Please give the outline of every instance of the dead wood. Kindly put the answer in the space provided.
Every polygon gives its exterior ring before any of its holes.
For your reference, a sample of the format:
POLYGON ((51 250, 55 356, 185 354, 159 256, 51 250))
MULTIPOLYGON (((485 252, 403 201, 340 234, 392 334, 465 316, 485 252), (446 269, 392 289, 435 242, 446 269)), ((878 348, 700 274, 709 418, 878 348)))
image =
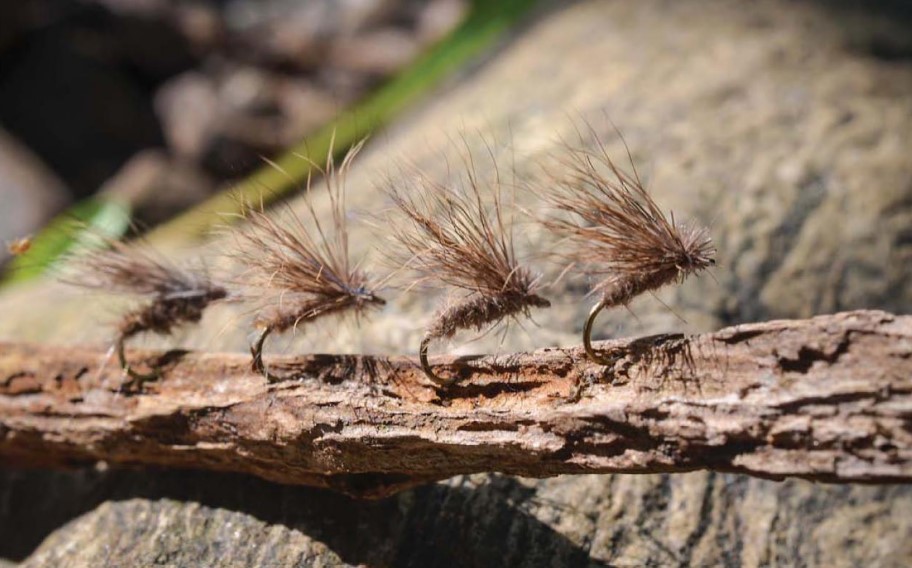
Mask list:
POLYGON ((247 354, 132 352, 130 360, 162 363, 163 378, 145 385, 142 392, 121 392, 126 379, 103 349, 0 343, 0 460, 7 466, 59 467, 99 461, 118 466, 167 466, 241 472, 282 483, 320 486, 368 497, 383 496, 407 487, 460 474, 496 471, 532 477, 587 473, 655 473, 710 469, 777 479, 792 476, 825 482, 912 482, 912 317, 873 311, 855 311, 810 319, 742 325, 691 337, 665 335, 603 342, 599 346, 625 355, 610 368, 589 363, 580 348, 458 359, 442 357, 432 361, 440 370, 462 376, 454 386, 441 389, 427 381, 414 358, 330 355, 271 358, 270 371, 289 378, 273 385, 251 371, 247 354))

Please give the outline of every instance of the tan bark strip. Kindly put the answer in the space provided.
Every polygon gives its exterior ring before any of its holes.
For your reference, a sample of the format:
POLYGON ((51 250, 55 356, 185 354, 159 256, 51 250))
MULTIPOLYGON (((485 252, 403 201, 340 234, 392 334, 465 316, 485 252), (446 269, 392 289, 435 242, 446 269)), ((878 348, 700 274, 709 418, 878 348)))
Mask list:
MULTIPOLYGON (((452 388, 438 391, 421 373, 413 358, 325 355, 269 358, 270 370, 290 379, 273 385, 249 371, 249 355, 193 352, 166 360, 163 378, 138 393, 118 392, 124 376, 100 349, 0 343, 0 459, 4 464, 52 467, 101 460, 113 465, 185 467, 249 473, 277 482, 331 487, 358 495, 379 496, 419 483, 472 472, 495 471, 537 477, 569 473, 617 472, 646 473, 712 469, 776 478, 794 476, 827 482, 912 482, 912 318, 875 311, 857 311, 797 321, 775 321, 738 326, 695 337, 663 336, 601 343, 623 356, 611 369, 587 363, 579 349, 550 349, 470 360, 436 359, 441 373, 459 371, 464 377, 452 388)), ((128 356, 135 361, 166 356, 160 353, 136 351, 128 356)))

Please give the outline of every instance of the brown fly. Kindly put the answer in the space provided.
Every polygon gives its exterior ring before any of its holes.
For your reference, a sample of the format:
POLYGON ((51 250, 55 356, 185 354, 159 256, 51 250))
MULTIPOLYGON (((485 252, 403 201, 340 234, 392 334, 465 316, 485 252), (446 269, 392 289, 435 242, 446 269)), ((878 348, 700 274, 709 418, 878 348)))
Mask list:
POLYGON ((619 168, 609 156, 603 144, 596 137, 596 150, 568 146, 566 154, 561 160, 561 173, 547 193, 549 200, 559 209, 570 214, 570 218, 551 218, 544 222, 549 228, 568 239, 573 245, 572 256, 598 279, 592 291, 600 296, 599 302, 591 309, 583 331, 584 346, 589 359, 602 364, 609 364, 610 360, 599 356, 591 346, 591 332, 596 317, 605 308, 628 305, 631 300, 643 293, 653 291, 673 282, 683 282, 687 276, 715 264, 716 251, 706 228, 676 223, 673 213, 667 217, 645 189, 628 151, 632 173, 619 168))
MULTIPOLYGON (((352 148, 337 169, 330 155, 324 168, 316 168, 323 174, 328 192, 331 212, 328 221, 317 214, 308 197, 306 221, 293 214, 282 220, 256 208, 245 211, 248 227, 239 232, 239 260, 249 268, 252 288, 269 296, 271 304, 255 316, 254 325, 262 331, 251 346, 252 368, 270 380, 280 380, 267 371, 263 362, 263 347, 266 339, 272 332, 282 332, 330 315, 351 311, 360 314, 372 306, 382 306, 386 301, 375 293, 379 285, 371 276, 350 260, 345 201, 345 178, 352 162, 362 146, 363 141, 352 148)), ((306 190, 310 193, 311 179, 308 175, 306 190)))
POLYGON ((164 335, 169 334, 178 326, 199 321, 208 305, 227 296, 227 289, 214 282, 205 271, 176 265, 142 245, 130 245, 118 240, 103 239, 109 248, 74 255, 75 275, 62 279, 67 283, 91 289, 141 297, 145 299, 144 304, 124 315, 119 322, 115 347, 122 369, 137 383, 157 378, 160 372, 154 369, 149 373, 137 372, 127 361, 125 353, 125 341, 141 333, 148 332, 164 335))
POLYGON ((550 302, 537 294, 538 280, 529 269, 517 261, 510 225, 505 217, 499 180, 494 185, 491 198, 486 201, 471 159, 466 159, 466 184, 458 187, 437 182, 419 174, 413 177, 414 189, 407 193, 390 183, 387 193, 408 221, 393 230, 393 236, 403 249, 404 263, 418 274, 418 282, 434 282, 463 291, 466 295, 439 310, 427 328, 419 348, 420 364, 428 378, 443 386, 452 384, 456 379, 444 379, 435 374, 428 362, 428 346, 434 340, 452 338, 458 330, 473 329, 479 331, 520 314, 528 316, 532 307, 550 307, 550 302))

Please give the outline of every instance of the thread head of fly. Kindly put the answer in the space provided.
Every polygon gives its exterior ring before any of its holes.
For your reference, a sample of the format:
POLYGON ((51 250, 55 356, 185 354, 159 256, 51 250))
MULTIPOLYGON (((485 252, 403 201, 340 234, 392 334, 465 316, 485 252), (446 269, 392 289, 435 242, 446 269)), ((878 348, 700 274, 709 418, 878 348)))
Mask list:
POLYGON ((547 299, 536 294, 532 294, 526 298, 527 305, 531 307, 542 308, 548 308, 551 306, 551 302, 547 299))
POLYGON ((213 302, 219 300, 224 299, 228 297, 228 291, 226 288, 219 286, 214 286, 206 292, 206 301, 213 302))
POLYGON ((690 274, 699 272, 715 265, 716 249, 705 228, 678 227, 678 242, 679 246, 675 252, 673 262, 678 274, 678 279, 682 282, 690 274))
POLYGON ((348 291, 358 308, 366 308, 371 306, 378 307, 384 306, 386 304, 386 300, 373 292, 365 286, 361 285, 348 291))
POLYGON ((550 301, 536 293, 540 286, 540 277, 536 277, 525 267, 521 266, 517 266, 507 277, 500 291, 502 296, 515 298, 516 305, 523 305, 524 309, 533 308, 547 308, 551 306, 550 301))
POLYGON ((532 308, 551 308, 551 303, 548 299, 533 293, 531 293, 522 299, 523 308, 522 309, 522 313, 527 317, 532 318, 532 308))

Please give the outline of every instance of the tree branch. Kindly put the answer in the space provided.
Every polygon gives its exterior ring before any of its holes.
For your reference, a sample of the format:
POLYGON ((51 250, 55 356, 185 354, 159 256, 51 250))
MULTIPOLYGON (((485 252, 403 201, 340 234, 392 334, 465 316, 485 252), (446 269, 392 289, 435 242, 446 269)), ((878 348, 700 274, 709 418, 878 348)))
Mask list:
POLYGON ((441 391, 424 378, 413 358, 330 355, 268 358, 271 371, 289 379, 272 385, 250 371, 247 354, 131 352, 133 361, 158 359, 164 366, 163 378, 136 392, 122 392, 123 374, 105 352, 77 347, 0 344, 0 458, 5 464, 48 467, 99 461, 114 465, 149 465, 243 472, 278 482, 328 487, 363 496, 380 496, 421 483, 467 473, 497 471, 532 477, 601 472, 656 473, 710 469, 773 478, 795 476, 825 482, 912 482, 912 317, 862 310, 800 321, 776 321, 738 326, 695 337, 657 336, 600 343, 621 357, 612 367, 593 366, 578 349, 545 349, 530 353, 432 361, 441 371, 462 374, 459 383, 441 391))

